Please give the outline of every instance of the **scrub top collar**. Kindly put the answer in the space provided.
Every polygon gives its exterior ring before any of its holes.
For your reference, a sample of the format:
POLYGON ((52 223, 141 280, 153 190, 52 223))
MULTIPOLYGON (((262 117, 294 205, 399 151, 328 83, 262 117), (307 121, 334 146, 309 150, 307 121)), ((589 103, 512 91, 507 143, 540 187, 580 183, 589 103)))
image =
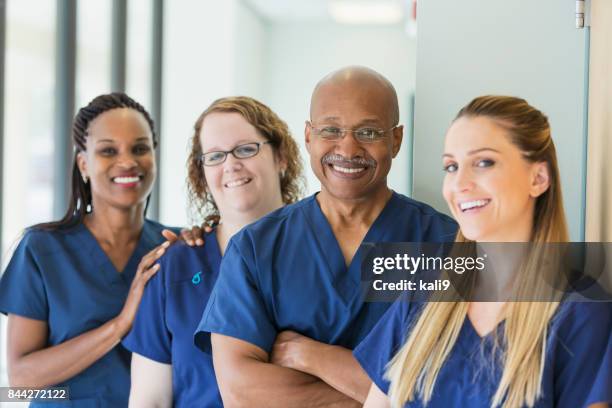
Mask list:
POLYGON ((129 286, 134 277, 139 263, 143 256, 151 249, 156 247, 159 240, 158 232, 151 228, 149 220, 145 220, 138 242, 127 263, 123 271, 118 271, 93 234, 83 222, 76 226, 76 233, 78 242, 81 242, 83 250, 88 253, 95 271, 101 271, 111 284, 121 284, 129 286))
MULTIPOLYGON (((317 193, 306 199, 311 202, 302 207, 311 227, 316 231, 314 235, 332 274, 336 289, 347 305, 354 301, 355 295, 362 296, 361 291, 355 291, 355 286, 360 286, 361 268, 361 245, 355 253, 349 265, 347 266, 339 244, 327 219, 323 213, 316 197, 317 193)), ((392 191, 391 196, 380 213, 370 227, 360 244, 368 242, 385 242, 384 234, 392 225, 395 212, 401 202, 396 192, 392 191)))

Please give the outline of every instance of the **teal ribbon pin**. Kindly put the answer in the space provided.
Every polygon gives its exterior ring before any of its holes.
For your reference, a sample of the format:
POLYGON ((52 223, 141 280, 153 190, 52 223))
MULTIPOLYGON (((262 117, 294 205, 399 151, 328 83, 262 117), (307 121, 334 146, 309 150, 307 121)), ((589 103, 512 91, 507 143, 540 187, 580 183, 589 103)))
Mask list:
POLYGON ((201 283, 201 276, 202 272, 200 271, 199 270, 192 278, 192 283, 195 285, 199 285, 197 284, 201 283))

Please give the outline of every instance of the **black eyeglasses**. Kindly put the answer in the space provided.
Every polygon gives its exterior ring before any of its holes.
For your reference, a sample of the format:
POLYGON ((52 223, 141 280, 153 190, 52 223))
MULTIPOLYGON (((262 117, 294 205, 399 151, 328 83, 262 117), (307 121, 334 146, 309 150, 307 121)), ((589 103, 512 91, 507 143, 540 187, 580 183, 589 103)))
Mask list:
POLYGON ((236 159, 244 159, 252 157, 258 154, 261 146, 267 144, 271 144, 271 141, 267 141, 263 142, 252 142, 239 145, 228 151, 214 151, 205 153, 200 156, 201 163, 205 166, 215 166, 223 163, 226 159, 228 154, 232 154, 236 159))

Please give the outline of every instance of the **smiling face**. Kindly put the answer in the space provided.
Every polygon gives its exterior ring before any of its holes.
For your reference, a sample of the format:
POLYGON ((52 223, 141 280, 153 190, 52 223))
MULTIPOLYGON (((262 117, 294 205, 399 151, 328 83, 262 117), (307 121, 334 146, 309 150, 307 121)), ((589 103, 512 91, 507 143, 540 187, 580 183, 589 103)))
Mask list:
MULTIPOLYGON (((285 164, 278 158, 272 145, 268 143, 260 145, 259 153, 254 156, 243 159, 238 159, 229 153, 224 162, 214 166, 204 166, 204 173, 208 190, 212 195, 223 219, 227 220, 232 217, 249 218, 257 218, 281 206, 282 202, 280 186, 280 173, 285 164)), ((268 141, 240 114, 233 112, 214 112, 207 115, 203 121, 199 138, 203 154, 218 151, 229 151, 240 145, 248 143, 268 141)))
POLYGON ((522 152, 513 144, 507 131, 493 120, 483 116, 471 117, 466 116, 458 119, 452 124, 446 136, 443 164, 446 174, 443 186, 443 195, 464 236, 468 239, 483 242, 502 242, 529 241, 533 225, 533 216, 536 198, 548 188, 548 171, 545 163, 531 163, 524 158, 522 152))
POLYGON ((330 81, 319 86, 313 95, 311 109, 311 124, 306 124, 305 135, 306 144, 310 157, 311 167, 321 183, 323 193, 342 200, 359 200, 366 199, 377 192, 387 188, 386 178, 390 169, 392 160, 397 154, 401 144, 403 127, 399 126, 387 132, 384 139, 368 143, 358 142, 352 133, 347 133, 342 139, 333 141, 324 139, 316 135, 313 129, 330 127, 350 129, 373 128, 387 130, 394 126, 392 94, 389 89, 376 80, 366 78, 330 81))
POLYGON ((96 117, 90 124, 87 131, 86 150, 81 152, 77 156, 77 162, 82 175, 87 177, 91 186, 92 204, 95 209, 105 205, 127 209, 139 204, 143 204, 151 191, 156 173, 156 169, 152 136, 151 130, 144 116, 136 110, 128 108, 117 108, 105 112, 96 117))

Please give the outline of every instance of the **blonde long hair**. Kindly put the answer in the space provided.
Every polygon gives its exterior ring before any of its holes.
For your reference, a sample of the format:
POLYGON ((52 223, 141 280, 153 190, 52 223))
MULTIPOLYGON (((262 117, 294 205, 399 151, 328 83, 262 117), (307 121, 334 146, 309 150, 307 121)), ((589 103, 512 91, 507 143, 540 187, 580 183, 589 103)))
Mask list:
MULTIPOLYGON (((536 245, 548 242, 568 242, 568 235, 562 200, 559 171, 553 142, 547 117, 522 99, 508 96, 480 96, 460 110, 455 120, 462 117, 488 117, 507 130, 511 142, 520 149, 525 159, 530 162, 544 162, 548 164, 550 187, 536 199, 531 240, 536 245)), ((389 394, 393 407, 401 407, 418 397, 426 404, 430 402, 437 377, 457 340, 461 328, 467 316, 469 302, 429 302, 423 309, 403 346, 388 365, 386 377, 391 383, 389 394)), ((507 303, 504 310, 505 322, 502 349, 503 370, 500 382, 491 402, 491 407, 503 406, 504 408, 533 406, 540 396, 548 326, 560 303, 556 300, 544 302, 529 301, 507 303)), ((524 278, 519 285, 526 287, 533 285, 541 265, 546 262, 542 251, 531 250, 521 267, 520 278, 524 278)), ((459 230, 456 242, 469 242, 459 230)))

